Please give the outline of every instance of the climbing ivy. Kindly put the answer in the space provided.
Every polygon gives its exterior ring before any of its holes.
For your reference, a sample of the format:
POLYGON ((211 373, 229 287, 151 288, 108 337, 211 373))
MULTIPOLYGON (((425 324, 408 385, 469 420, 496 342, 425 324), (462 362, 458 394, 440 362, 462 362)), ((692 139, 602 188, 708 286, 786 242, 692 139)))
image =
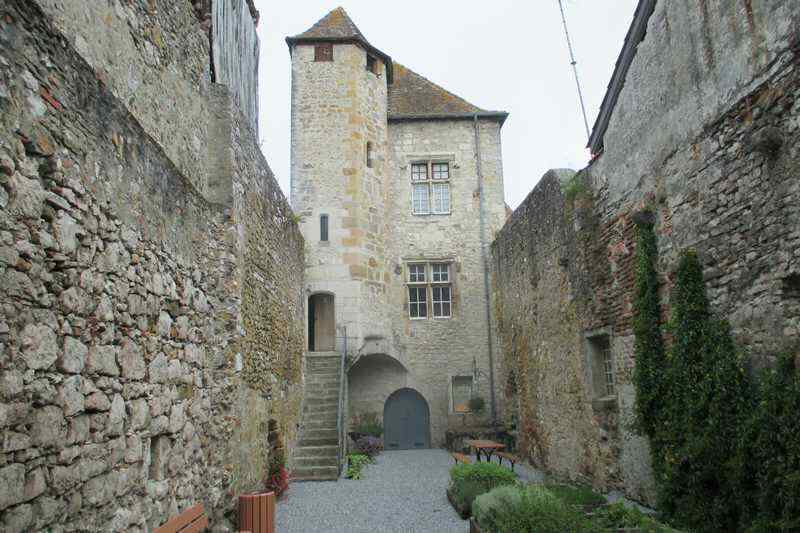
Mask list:
POLYGON ((655 432, 655 422, 660 418, 658 410, 662 400, 661 389, 661 378, 664 367, 664 349, 660 326, 660 312, 656 266, 658 254, 653 224, 648 222, 637 223, 636 272, 636 290, 634 304, 634 318, 633 325, 635 336, 635 343, 634 347, 636 364, 634 371, 633 380, 638 393, 636 399, 636 421, 639 432, 652 438, 655 432))
POLYGON ((637 251, 635 322, 637 368, 634 374, 638 428, 650 438, 653 468, 657 484, 660 511, 673 523, 694 531, 800 531, 800 398, 800 379, 792 357, 782 357, 776 369, 766 371, 757 382, 750 378, 733 341, 729 324, 712 316, 706 292, 700 261, 693 251, 682 252, 671 297, 671 316, 667 328, 671 344, 665 351, 659 323, 656 265, 657 251, 652 225, 640 224, 637 251))

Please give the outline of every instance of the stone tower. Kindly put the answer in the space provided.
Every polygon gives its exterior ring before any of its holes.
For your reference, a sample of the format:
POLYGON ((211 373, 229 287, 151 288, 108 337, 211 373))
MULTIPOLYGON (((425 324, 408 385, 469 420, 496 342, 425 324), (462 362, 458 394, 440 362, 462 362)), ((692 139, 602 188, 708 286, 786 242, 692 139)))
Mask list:
POLYGON ((304 33, 287 38, 292 60, 291 204, 301 219, 301 229, 306 241, 306 272, 309 301, 309 352, 340 351, 344 348, 344 331, 352 340, 348 352, 365 336, 385 334, 387 330, 384 307, 387 280, 385 211, 387 200, 387 87, 392 75, 392 59, 370 45, 343 9, 337 8, 304 33))

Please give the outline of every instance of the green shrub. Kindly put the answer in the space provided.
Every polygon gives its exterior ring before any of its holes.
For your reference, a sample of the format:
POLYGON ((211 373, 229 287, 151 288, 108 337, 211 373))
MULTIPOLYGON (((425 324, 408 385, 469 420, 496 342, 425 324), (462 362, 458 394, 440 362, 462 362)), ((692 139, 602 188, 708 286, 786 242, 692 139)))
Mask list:
POLYGON ((509 469, 490 462, 478 462, 470 464, 459 464, 452 467, 450 471, 450 475, 452 483, 457 483, 463 480, 476 481, 493 487, 505 484, 513 484, 516 480, 516 474, 509 469))
POLYGON ((590 487, 584 486, 574 486, 562 484, 549 484, 544 487, 554 495, 566 503, 572 505, 586 506, 593 505, 600 505, 606 503, 605 497, 593 491, 590 487))
POLYGON ((346 477, 355 480, 360 479, 362 470, 365 465, 375 462, 370 456, 363 454, 348 454, 348 466, 346 474, 346 477))
POLYGON ((677 531, 658 522, 637 509, 628 507, 620 502, 598 509, 591 517, 591 521, 597 530, 616 530, 622 528, 637 528, 646 533, 669 533, 677 531))
POLYGON ((381 422, 378 413, 370 412, 354 417, 352 432, 379 438, 380 438, 383 433, 383 426, 381 422))
POLYGON ((474 515, 482 531, 490 533, 554 533, 591 531, 591 526, 581 511, 575 507, 565 503, 546 489, 537 485, 531 485, 527 487, 501 487, 478 497, 474 504, 474 515))
POLYGON ((468 405, 469 409, 472 413, 478 414, 482 414, 485 409, 485 398, 478 396, 474 396, 469 399, 468 405))
POLYGON ((476 497, 502 485, 511 485, 516 483, 516 476, 511 470, 492 463, 482 462, 467 465, 461 464, 455 466, 450 470, 451 484, 451 492, 457 504, 469 511, 476 497))
POLYGON ((800 376, 790 355, 780 357, 775 369, 766 371, 761 375, 757 392, 758 407, 748 422, 746 433, 749 443, 740 462, 755 466, 753 474, 756 510, 756 518, 750 529, 755 532, 768 531, 800 531, 800 376))

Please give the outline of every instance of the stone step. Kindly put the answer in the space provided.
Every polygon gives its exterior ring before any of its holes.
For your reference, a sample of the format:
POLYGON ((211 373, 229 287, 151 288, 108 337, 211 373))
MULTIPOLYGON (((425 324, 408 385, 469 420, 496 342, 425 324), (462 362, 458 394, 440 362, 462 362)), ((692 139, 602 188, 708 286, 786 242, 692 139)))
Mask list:
POLYGON ((334 386, 337 388, 339 387, 340 381, 338 378, 334 379, 326 379, 312 378, 306 380, 306 387, 319 386, 334 386))
POLYGON ((338 409, 334 406, 323 406, 321 407, 304 407, 303 412, 303 420, 312 418, 327 417, 338 418, 338 409))
POLYGON ((337 402, 339 397, 338 390, 333 390, 331 391, 315 391, 306 393, 306 400, 333 400, 337 402))
POLYGON ((327 446, 310 446, 296 447, 293 454, 294 459, 317 457, 325 457, 323 458, 337 457, 339 447, 335 445, 329 445, 327 446))
POLYGON ((300 467, 293 470, 291 474, 291 479, 294 481, 334 481, 338 479, 338 469, 336 465, 331 467, 300 467))
POLYGON ((312 420, 308 420, 304 418, 301 425, 304 430, 310 430, 329 429, 336 430, 336 418, 335 416, 331 418, 316 418, 312 420))
POLYGON ((303 437, 298 441, 297 446, 300 447, 332 446, 338 446, 338 438, 334 436, 335 437, 303 437))
POLYGON ((310 467, 336 467, 338 459, 336 455, 331 456, 321 457, 300 457, 302 458, 295 457, 294 462, 295 468, 310 467))
POLYGON ((338 396, 339 390, 339 386, 337 382, 333 384, 319 384, 307 385, 305 390, 306 394, 313 393, 328 393, 335 392, 338 396))

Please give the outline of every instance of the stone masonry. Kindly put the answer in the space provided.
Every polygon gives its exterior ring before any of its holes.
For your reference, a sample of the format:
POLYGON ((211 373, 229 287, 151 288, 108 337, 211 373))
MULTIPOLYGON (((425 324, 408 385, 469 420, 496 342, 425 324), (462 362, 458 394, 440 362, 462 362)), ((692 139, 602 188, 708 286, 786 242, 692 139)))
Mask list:
POLYGON ((647 206, 656 212, 664 318, 669 315, 669 295, 680 250, 694 248, 703 262, 713 312, 730 320, 737 343, 757 366, 768 364, 775 354, 796 348, 800 331, 800 184, 797 180, 800 96, 797 31, 800 15, 794 2, 777 0, 742 2, 657 2, 625 81, 604 138, 605 149, 577 177, 549 172, 517 210, 494 243, 495 303, 503 352, 503 384, 508 416, 518 419, 523 453, 537 465, 563 477, 588 481, 600 488, 619 489, 636 500, 654 501, 647 442, 630 431, 634 393, 629 377, 634 366, 632 324, 635 240, 633 216, 647 206), (600 333, 610 341, 616 391, 610 399, 597 392, 589 339, 600 333))
POLYGON ((288 450, 293 442, 302 400, 303 238, 249 127, 224 86, 210 84, 208 40, 187 1, 107 2, 8 0, 0 8, 0 428, 3 434, 0 455, 0 528, 4 531, 147 531, 190 505, 204 503, 215 524, 226 525, 238 494, 261 487, 268 459, 267 428, 276 427, 288 450))
POLYGON ((365 413, 376 413, 382 419, 388 397, 402 389, 412 389, 422 396, 429 412, 429 445, 442 445, 447 428, 463 425, 465 415, 452 412, 451 391, 452 376, 475 377, 473 393, 486 399, 488 419, 490 394, 489 326, 482 254, 505 221, 500 132, 506 113, 481 110, 397 63, 370 45, 342 8, 332 11, 306 32, 287 39, 292 59, 292 204, 301 218, 300 226, 306 241, 307 295, 325 294, 334 297, 337 353, 343 353, 346 344, 349 361, 347 419, 351 422, 365 413), (451 272, 452 314, 447 318, 409 318, 408 268, 410 263, 446 263, 451 272), (450 214, 412 215, 411 163, 436 160, 448 163, 450 175, 450 214), (321 240, 320 216, 328 215, 328 241, 321 240), (329 43, 332 61, 318 56, 329 43), (481 242, 481 203, 485 215, 484 238, 481 242), (480 192, 479 163, 482 171, 483 199, 480 192))

